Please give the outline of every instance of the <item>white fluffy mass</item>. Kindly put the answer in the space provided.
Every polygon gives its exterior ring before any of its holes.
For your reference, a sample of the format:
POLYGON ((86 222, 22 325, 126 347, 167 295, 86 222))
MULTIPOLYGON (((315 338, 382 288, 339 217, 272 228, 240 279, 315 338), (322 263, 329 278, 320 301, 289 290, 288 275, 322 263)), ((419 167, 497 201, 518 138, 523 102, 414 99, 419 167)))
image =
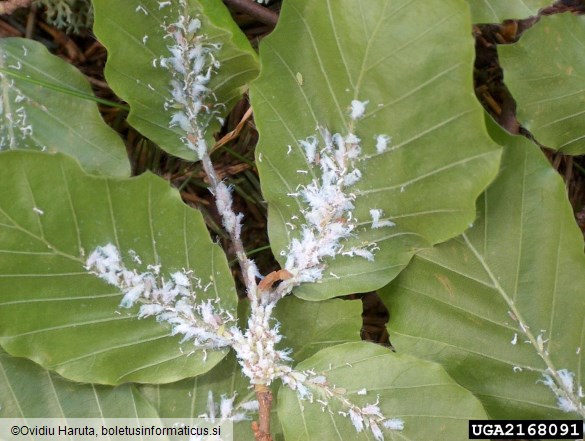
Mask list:
POLYGON ((382 153, 387 150, 388 146, 389 145, 391 141, 391 137, 387 135, 381 134, 383 135, 377 135, 375 139, 376 139, 376 149, 377 153, 382 153))
POLYGON ((321 176, 302 188, 293 196, 298 196, 307 203, 308 208, 302 212, 305 222, 301 227, 301 236, 293 239, 286 251, 287 258, 285 269, 293 274, 295 283, 314 282, 322 278, 324 267, 323 258, 344 254, 360 256, 372 260, 373 255, 366 246, 343 251, 342 240, 349 238, 356 225, 352 215, 354 196, 348 189, 360 180, 361 172, 354 166, 361 152, 360 138, 351 133, 346 136, 338 134, 332 135, 323 128, 320 133, 325 145, 319 150, 320 144, 315 135, 299 142, 307 155, 307 160, 320 168, 321 176))
MULTIPOLYGON (((221 47, 218 43, 210 43, 206 34, 200 32, 203 23, 198 18, 180 15, 178 21, 165 26, 168 32, 166 37, 172 42, 168 47, 171 56, 153 60, 153 66, 157 65, 170 71, 173 77, 171 84, 171 98, 165 102, 165 110, 174 109, 169 123, 170 127, 179 127, 185 134, 185 143, 187 147, 197 153, 200 159, 207 152, 207 148, 204 133, 213 118, 220 118, 217 109, 223 104, 217 103, 208 85, 213 73, 219 68, 220 64, 215 55, 221 47)), ((179 0, 179 5, 183 10, 187 8, 186 0, 179 0)))
POLYGON ((393 222, 389 220, 380 220, 384 213, 381 209, 371 209, 370 214, 372 218, 372 228, 376 229, 378 228, 387 227, 391 227, 395 226, 394 222, 393 222))
POLYGON ((160 321, 169 323, 172 327, 172 335, 183 335, 182 342, 192 341, 195 347, 203 349, 210 349, 224 347, 231 344, 230 340, 219 332, 224 324, 235 321, 233 315, 221 307, 218 302, 198 299, 196 291, 205 292, 200 280, 189 271, 176 271, 166 280, 160 274, 160 265, 149 265, 150 271, 140 273, 125 267, 119 251, 112 243, 95 248, 86 261, 86 269, 108 283, 120 289, 124 295, 120 307, 129 308, 140 302, 139 318, 154 316, 160 321))
POLYGON ((554 375, 552 371, 548 370, 547 373, 543 374, 544 379, 542 381, 546 386, 550 388, 557 398, 557 405, 559 409, 565 412, 577 412, 585 416, 585 405, 580 401, 583 397, 583 390, 582 386, 575 383, 575 374, 567 369, 559 369, 554 375))
POLYGON ((269 303, 264 305, 256 303, 252 308, 253 312, 248 319, 248 328, 244 333, 235 326, 231 330, 233 337, 233 346, 244 374, 249 378, 252 384, 262 384, 269 385, 277 378, 281 377, 291 371, 290 367, 282 364, 291 360, 288 350, 278 350, 274 347, 281 341, 282 337, 278 329, 278 324, 271 326, 271 316, 275 303, 269 303))
MULTIPOLYGON (((345 136, 338 133, 332 135, 328 130, 321 128, 318 136, 313 135, 298 141, 309 165, 320 172, 320 177, 313 179, 309 184, 298 187, 296 192, 289 195, 302 199, 308 206, 301 213, 304 223, 292 222, 287 223, 290 229, 300 231, 291 241, 288 247, 282 254, 288 256, 284 268, 294 276, 282 286, 291 287, 295 284, 320 281, 325 267, 324 259, 339 256, 360 257, 370 261, 374 260, 375 243, 364 243, 359 246, 347 247, 343 242, 351 237, 357 225, 357 220, 353 215, 355 195, 350 189, 362 179, 362 172, 356 167, 362 154, 361 140, 353 132, 345 136)), ((370 213, 372 220, 372 228, 391 227, 395 225, 392 221, 382 218, 384 214, 381 209, 371 209, 370 213)), ((284 287, 282 293, 287 293, 284 287)), ((366 102, 357 102, 365 105, 366 102)))
POLYGON ((367 104, 369 103, 369 101, 365 101, 353 100, 351 103, 351 109, 350 116, 352 120, 356 120, 361 118, 364 116, 367 104))

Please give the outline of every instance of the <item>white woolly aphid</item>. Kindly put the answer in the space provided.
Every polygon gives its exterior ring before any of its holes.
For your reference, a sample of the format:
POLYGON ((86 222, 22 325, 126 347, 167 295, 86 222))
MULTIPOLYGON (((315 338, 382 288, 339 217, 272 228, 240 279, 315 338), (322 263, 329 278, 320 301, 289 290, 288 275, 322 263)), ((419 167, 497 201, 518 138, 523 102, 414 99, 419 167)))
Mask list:
POLYGON ((395 226, 395 223, 389 220, 380 220, 381 216, 383 216, 383 210, 379 209, 371 209, 370 214, 372 218, 372 228, 375 229, 385 227, 391 227, 395 226))
POLYGON ((374 261, 374 253, 371 251, 365 248, 360 248, 354 247, 350 249, 341 253, 342 255, 350 257, 361 257, 369 261, 374 261))
POLYGON ((560 380, 560 384, 557 384, 551 375, 547 373, 543 374, 544 379, 540 380, 548 387, 550 388, 557 398, 557 405, 559 409, 565 412, 578 412, 585 413, 585 407, 579 400, 579 390, 583 390, 580 385, 576 386, 574 380, 575 374, 567 369, 561 369, 555 372, 560 380))
MULTIPOLYGON (((306 158, 310 164, 315 163, 317 152, 318 141, 315 136, 311 136, 305 140, 299 140, 299 144, 304 148, 306 158)), ((290 150, 290 145, 289 148, 290 150)))
POLYGON ((241 232, 243 213, 235 214, 232 208, 233 206, 233 201, 231 193, 231 189, 222 182, 220 182, 215 188, 215 194, 214 194, 218 211, 222 216, 222 222, 225 229, 237 239, 239 240, 241 232))
POLYGON ((233 413, 234 407, 234 401, 236 397, 236 395, 235 394, 228 398, 226 394, 221 396, 220 409, 220 415, 222 419, 226 419, 231 417, 233 413))
POLYGON ((353 133, 346 137, 336 134, 332 136, 326 131, 321 131, 326 145, 320 150, 317 161, 317 149, 319 145, 316 137, 312 136, 301 142, 310 163, 314 162, 321 168, 321 179, 315 179, 309 184, 300 189, 299 196, 309 205, 303 214, 306 222, 301 228, 301 237, 292 240, 287 251, 288 258, 284 268, 297 276, 299 281, 314 281, 321 278, 322 272, 321 262, 326 256, 333 257, 340 251, 340 240, 349 237, 355 225, 347 221, 348 215, 354 207, 353 202, 354 196, 346 193, 346 176, 352 176, 349 182, 353 185, 360 177, 353 165, 354 160, 359 156, 361 149, 358 138, 353 133))
MULTIPOLYGON (((118 249, 111 243, 104 246, 99 246, 89 255, 85 266, 88 271, 125 293, 119 306, 129 308, 139 302, 141 304, 138 314, 139 319, 154 316, 160 321, 169 323, 172 327, 172 335, 183 335, 182 342, 192 341, 197 348, 208 349, 218 348, 231 345, 231 340, 217 332, 226 323, 234 321, 234 317, 217 304, 210 301, 198 301, 195 289, 202 290, 201 281, 186 271, 177 271, 171 274, 168 280, 159 277, 159 265, 148 265, 150 271, 139 273, 135 270, 130 270, 125 267, 118 249)), ((134 251, 131 255, 134 261, 138 257, 134 251)))
MULTIPOLYGON (((384 441, 384 435, 380 427, 380 424, 387 429, 400 431, 404 429, 404 422, 401 420, 396 418, 388 419, 383 415, 377 401, 376 403, 366 405, 362 407, 352 405, 347 413, 343 412, 338 412, 342 415, 347 415, 358 433, 368 427, 377 441, 384 441)), ((344 400, 345 404, 351 404, 344 400)))
POLYGON ((384 441, 384 436, 382 431, 376 421, 372 420, 371 419, 370 425, 370 429, 376 441, 384 441))
MULTIPOLYGON (((357 256, 373 262, 375 244, 371 244, 343 249, 342 241, 350 237, 357 224, 353 214, 355 195, 349 189, 361 180, 362 174, 356 165, 361 153, 361 140, 353 133, 343 136, 338 133, 332 135, 324 128, 318 129, 324 145, 321 149, 317 136, 311 136, 298 142, 305 153, 308 162, 320 168, 321 176, 308 184, 298 188, 297 192, 290 195, 300 197, 308 204, 308 208, 302 211, 305 223, 300 226, 301 235, 292 239, 287 249, 282 253, 288 257, 284 267, 295 277, 288 285, 317 281, 322 278, 324 267, 323 261, 327 257, 333 258, 338 255, 357 256)), ((372 219, 372 228, 378 228, 395 226, 390 220, 381 220, 382 210, 374 209, 370 212, 372 219)))
POLYGON ((352 408, 353 409, 349 409, 349 417, 355 429, 358 433, 362 431, 364 427, 364 419, 362 415, 352 408))
POLYGON ((382 423, 384 427, 391 430, 395 430, 400 431, 404 430, 404 421, 400 419, 396 418, 392 418, 394 419, 389 419, 385 421, 382 423))
POLYGON ((232 346, 235 351, 243 372, 250 380, 251 384, 261 384, 268 385, 292 370, 282 362, 291 361, 288 350, 276 350, 275 346, 281 341, 282 336, 279 332, 278 324, 271 326, 271 317, 275 302, 265 304, 253 303, 252 312, 248 320, 248 327, 245 332, 234 326, 230 331, 232 335, 232 346))
POLYGON ((387 150, 388 146, 391 141, 392 138, 390 136, 383 134, 376 136, 376 149, 377 153, 382 153, 387 150))
MULTIPOLYGON (((175 109, 169 122, 169 127, 179 127, 185 134, 186 145, 201 158, 207 151, 207 147, 204 137, 204 133, 211 120, 219 117, 217 108, 223 104, 216 103, 215 98, 208 86, 213 73, 220 65, 215 55, 220 49, 220 45, 209 42, 206 35, 199 32, 202 26, 201 22, 198 18, 180 15, 179 20, 165 27, 168 31, 167 36, 173 43, 168 47, 171 57, 162 57, 159 61, 159 66, 169 70, 173 77, 170 85, 172 99, 165 102, 165 109, 175 109)), ((185 7, 186 1, 180 0, 180 5, 185 7)), ((161 8, 167 5, 166 1, 160 3, 161 8)))
MULTIPOLYGON (((258 411, 258 401, 251 401, 235 404, 235 400, 238 394, 234 393, 231 397, 225 394, 221 395, 221 400, 219 405, 215 402, 213 392, 208 390, 207 405, 207 410, 208 411, 197 416, 209 422, 215 422, 219 417, 222 421, 229 419, 235 422, 250 420, 253 412, 258 411)), ((199 439, 203 441, 203 437, 199 439)), ((194 439, 192 436, 190 440, 194 439)))
POLYGON ((361 118, 364 116, 366 107, 369 102, 370 101, 366 101, 352 100, 351 105, 351 109, 350 116, 352 120, 356 120, 361 118))
POLYGON ((572 372, 566 369, 562 369, 557 372, 557 373, 565 389, 568 390, 572 391, 574 387, 574 380, 575 374, 572 372))

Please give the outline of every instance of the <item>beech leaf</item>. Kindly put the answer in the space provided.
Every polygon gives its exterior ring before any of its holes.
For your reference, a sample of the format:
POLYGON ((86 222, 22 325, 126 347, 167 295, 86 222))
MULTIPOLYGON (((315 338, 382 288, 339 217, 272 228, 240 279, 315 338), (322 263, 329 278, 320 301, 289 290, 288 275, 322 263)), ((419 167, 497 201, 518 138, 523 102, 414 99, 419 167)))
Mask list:
POLYGON ((286 439, 305 440, 325 439, 329 441, 338 440, 374 440, 372 432, 366 428, 358 434, 349 417, 338 413, 348 413, 348 409, 342 405, 341 398, 361 407, 378 403, 381 415, 387 419, 403 422, 403 430, 391 430, 379 425, 385 440, 404 440, 445 439, 462 440, 468 436, 468 419, 485 419, 486 415, 479 401, 469 392, 454 382, 440 365, 402 354, 392 352, 388 349, 371 343, 356 342, 338 345, 322 350, 296 366, 297 370, 311 370, 326 377, 328 385, 334 385, 340 391, 338 395, 314 395, 314 402, 300 400, 295 392, 283 387, 278 394, 278 411, 286 439))
POLYGON ((158 418, 157 412, 133 385, 127 384, 115 387, 76 383, 66 380, 54 373, 50 373, 29 360, 10 356, 0 349, 0 409, 0 417, 7 418, 158 418))
POLYGON ((138 320, 138 307, 128 309, 120 307, 123 296, 120 289, 105 282, 86 269, 86 260, 96 247, 111 244, 117 247, 126 266, 140 273, 149 271, 148 265, 161 265, 160 277, 169 280, 176 271, 192 271, 189 275, 193 281, 200 280, 203 287, 195 289, 198 299, 216 301, 235 315, 237 297, 225 255, 218 245, 212 242, 200 213, 183 204, 176 190, 170 188, 166 181, 149 173, 130 179, 105 178, 86 175, 73 160, 64 156, 20 151, 0 154, 0 162, 4 171, 0 178, 0 344, 12 355, 28 358, 72 380, 108 384, 118 384, 131 381, 165 383, 200 374, 209 370, 225 356, 226 350, 210 351, 194 350, 193 343, 179 344, 181 336, 171 336, 170 326, 151 317, 138 320))
POLYGON ((124 144, 117 133, 101 119, 89 81, 75 67, 49 52, 45 46, 29 39, 15 38, 1 38, 0 46, 0 150, 27 149, 45 151, 49 153, 61 152, 75 157, 86 171, 96 174, 125 177, 130 175, 130 168, 124 144))
POLYGON ((538 147, 522 137, 511 137, 491 123, 495 138, 506 146, 500 175, 478 202, 479 215, 473 226, 461 236, 417 255, 407 269, 380 293, 394 312, 388 327, 397 350, 439 362, 457 382, 474 393, 482 402, 490 417, 497 419, 568 419, 585 415, 582 386, 585 373, 583 358, 585 339, 583 313, 585 309, 585 257, 583 253, 583 237, 576 225, 562 179, 550 165, 538 147))
POLYGON ((498 47, 499 58, 505 73, 505 82, 517 103, 517 117, 520 123, 534 135, 537 140, 548 147, 567 154, 580 155, 585 153, 585 112, 583 108, 585 93, 582 86, 585 73, 585 63, 582 58, 575 55, 581 53, 585 39, 585 17, 566 13, 543 17, 522 35, 518 43, 498 47))
MULTIPOLYGON (((416 251, 460 234, 475 217, 475 199, 495 176, 501 150, 485 133, 482 108, 472 94, 473 41, 469 34, 471 23, 467 8, 456 0, 415 3, 407 1, 374 0, 366 3, 354 0, 318 1, 288 0, 283 4, 278 27, 259 45, 263 72, 250 91, 260 139, 257 149, 257 161, 264 196, 269 206, 269 233, 272 250, 283 267, 291 256, 294 239, 317 244, 314 253, 329 249, 305 234, 337 221, 338 229, 350 229, 349 236, 337 244, 335 256, 325 258, 325 268, 318 283, 306 283, 295 289, 295 294, 307 300, 320 300, 354 292, 374 290, 386 284, 402 270, 416 251), (330 152, 324 157, 325 129, 344 138, 355 154, 351 160, 356 172, 343 165, 335 165, 334 185, 323 186, 324 168, 337 153, 330 152), (313 197, 309 208, 308 188, 321 186, 319 197, 332 199, 339 182, 343 182, 344 211, 338 210, 329 221, 314 218, 322 204, 313 197), (362 142, 357 142, 349 134, 355 134, 362 142)), ((311 253, 298 253, 298 260, 311 253)))
MULTIPOLYGON (((108 83, 119 96, 128 102, 131 108, 128 120, 136 129, 171 154, 189 160, 196 160, 196 154, 187 147, 183 139, 184 133, 179 126, 171 127, 171 120, 176 109, 167 103, 172 101, 171 90, 172 73, 161 65, 161 59, 170 57, 171 39, 165 38, 171 25, 178 22, 181 15, 201 20, 201 35, 206 35, 208 43, 222 46, 215 56, 221 65, 211 77, 209 87, 218 103, 224 103, 220 113, 224 117, 241 96, 247 83, 256 77, 258 69, 256 55, 247 40, 231 17, 224 4, 216 0, 188 0, 184 9, 178 1, 169 2, 154 0, 126 0, 122 2, 110 0, 95 0, 93 4, 95 9, 95 21, 94 30, 99 39, 108 50, 109 55, 105 73, 108 83)), ((213 145, 212 134, 222 125, 215 119, 208 130, 209 145, 213 145)))

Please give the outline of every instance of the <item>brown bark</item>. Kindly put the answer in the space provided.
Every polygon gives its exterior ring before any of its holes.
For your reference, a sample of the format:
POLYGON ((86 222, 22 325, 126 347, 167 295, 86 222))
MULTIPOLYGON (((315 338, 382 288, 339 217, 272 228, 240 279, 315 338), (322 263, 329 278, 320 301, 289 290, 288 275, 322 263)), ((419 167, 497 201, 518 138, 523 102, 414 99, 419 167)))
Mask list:
POLYGON ((252 428, 256 441, 272 441, 272 438, 270 434, 270 418, 272 399, 272 391, 265 385, 255 385, 256 396, 259 403, 259 418, 258 422, 252 422, 252 428))

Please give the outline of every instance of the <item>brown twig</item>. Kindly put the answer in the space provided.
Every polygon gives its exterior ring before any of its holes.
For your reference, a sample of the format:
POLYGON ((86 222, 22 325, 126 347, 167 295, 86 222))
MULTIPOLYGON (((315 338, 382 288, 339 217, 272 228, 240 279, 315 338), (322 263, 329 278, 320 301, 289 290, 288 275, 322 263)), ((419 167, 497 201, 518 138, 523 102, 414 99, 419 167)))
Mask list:
POLYGON ((252 424, 252 429, 254 433, 256 441, 272 441, 272 438, 270 434, 270 416, 272 400, 272 391, 265 385, 257 384, 255 387, 256 396, 259 403, 259 421, 252 424))
POLYGON ((4 21, 5 20, 0 20, 0 38, 9 37, 20 37, 24 34, 22 32, 10 24, 4 21))
POLYGON ((49 33, 56 43, 65 49, 70 60, 74 62, 84 62, 85 58, 84 54, 74 41, 74 40, 69 37, 62 31, 43 22, 39 21, 38 26, 46 32, 49 33))
POLYGON ((36 18, 37 7, 35 4, 31 5, 29 13, 27 19, 25 31, 25 38, 30 39, 34 38, 33 37, 34 31, 35 30, 36 18))
POLYGON ((209 205, 209 201, 206 200, 197 196, 197 195, 184 191, 182 192, 181 193, 181 197, 185 200, 189 201, 190 202, 197 203, 205 205, 209 205))
POLYGON ((92 77, 88 75, 86 75, 86 79, 92 84, 100 88, 104 89, 109 90, 110 88, 107 82, 92 77))
POLYGON ((253 112, 250 106, 240 121, 234 129, 225 135, 219 140, 216 142, 211 151, 212 153, 219 148, 224 145, 238 137, 248 119, 250 118, 253 112))
POLYGON ((32 1, 33 0, 5 0, 0 2, 0 14, 10 14, 19 8, 29 7, 32 1))
POLYGON ((223 0, 229 7, 235 11, 246 14, 256 19, 260 22, 269 25, 274 28, 276 26, 278 19, 278 14, 270 9, 263 6, 251 0, 223 0))

